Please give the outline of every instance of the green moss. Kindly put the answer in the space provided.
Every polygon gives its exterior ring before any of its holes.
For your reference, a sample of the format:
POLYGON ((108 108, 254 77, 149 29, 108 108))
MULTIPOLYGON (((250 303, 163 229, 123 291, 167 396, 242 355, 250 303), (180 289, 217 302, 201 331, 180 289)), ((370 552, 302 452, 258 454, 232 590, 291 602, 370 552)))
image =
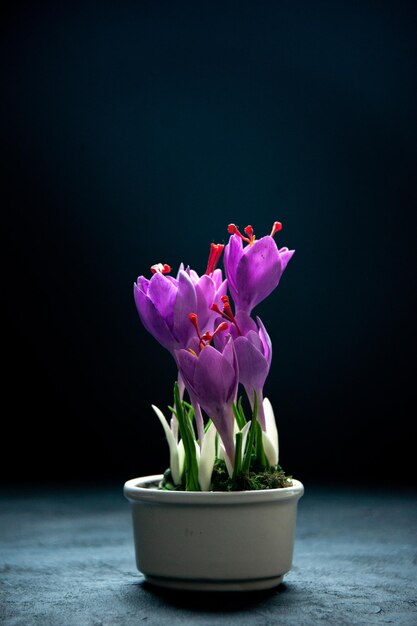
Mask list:
POLYGON ((235 491, 271 489, 289 487, 292 485, 291 477, 286 475, 280 466, 272 467, 268 469, 257 469, 253 467, 250 471, 239 475, 234 481, 230 478, 224 461, 217 460, 214 467, 212 478, 212 491, 235 491))
MULTIPOLYGON (((254 469, 238 476, 235 480, 230 478, 224 461, 216 460, 213 471, 211 489, 211 491, 236 491, 259 490, 272 489, 290 487, 292 484, 291 476, 287 476, 279 465, 273 468, 256 470, 254 469)), ((174 485, 170 470, 167 468, 158 489, 173 491, 185 490, 185 485, 174 485)))

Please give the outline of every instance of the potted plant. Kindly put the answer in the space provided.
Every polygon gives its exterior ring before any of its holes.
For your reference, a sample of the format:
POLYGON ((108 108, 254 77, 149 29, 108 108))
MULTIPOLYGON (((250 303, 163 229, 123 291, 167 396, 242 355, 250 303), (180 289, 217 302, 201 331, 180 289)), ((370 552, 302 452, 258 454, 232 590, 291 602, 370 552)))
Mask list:
POLYGON ((252 309, 275 290, 294 251, 277 247, 273 236, 283 227, 275 221, 270 235, 256 239, 252 227, 247 225, 243 235, 233 223, 228 226, 229 244, 211 244, 206 272, 201 277, 192 269, 181 265, 176 278, 170 276, 171 267, 161 263, 151 266, 151 279, 140 276, 134 286, 135 303, 143 325, 172 354, 178 368, 178 379, 174 386, 174 400, 168 420, 158 407, 153 408, 162 425, 169 446, 170 464, 164 474, 132 479, 125 484, 124 493, 132 505, 134 536, 137 566, 149 582, 166 587, 201 590, 254 590, 271 588, 279 584, 291 567, 294 539, 297 503, 305 490, 300 482, 286 475, 278 463, 278 434, 271 402, 263 396, 263 388, 271 365, 272 347, 270 338, 261 320, 252 318, 252 309), (242 397, 238 397, 239 385, 245 390, 250 409, 245 416, 242 397), (224 248, 225 281, 217 266, 224 248))

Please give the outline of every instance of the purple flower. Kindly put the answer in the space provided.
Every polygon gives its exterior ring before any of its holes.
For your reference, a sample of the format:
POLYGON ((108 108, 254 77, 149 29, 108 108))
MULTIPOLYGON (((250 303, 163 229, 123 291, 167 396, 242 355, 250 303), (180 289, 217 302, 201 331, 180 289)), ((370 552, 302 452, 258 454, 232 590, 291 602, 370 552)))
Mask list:
POLYGON ((205 274, 200 277, 196 272, 189 268, 185 269, 182 263, 176 279, 168 275, 171 269, 168 265, 158 264, 151 267, 153 274, 150 280, 143 276, 139 277, 134 285, 134 294, 136 306, 141 320, 145 327, 162 346, 166 348, 175 356, 175 350, 187 347, 194 332, 189 320, 189 313, 197 313, 201 328, 205 331, 213 331, 214 321, 217 316, 211 309, 214 303, 220 302, 221 296, 225 294, 227 289, 227 281, 222 279, 222 273, 220 269, 216 270, 212 261, 211 266, 213 270, 210 275, 205 274))
POLYGON ((136 305, 141 321, 150 334, 164 347, 174 354, 177 349, 187 346, 193 332, 189 319, 189 314, 197 309, 197 296, 195 287, 189 275, 183 270, 179 271, 177 279, 164 275, 170 268, 163 273, 163 267, 160 263, 154 273, 150 280, 141 275, 134 285, 134 296, 136 305))
POLYGON ((237 311, 245 311, 249 316, 253 308, 263 300, 276 288, 285 269, 294 252, 285 247, 279 250, 272 236, 282 228, 280 222, 275 222, 271 234, 256 240, 251 226, 247 226, 244 230, 248 237, 243 236, 234 224, 229 225, 228 231, 232 234, 224 252, 224 263, 229 289, 237 311), (243 248, 243 241, 250 244, 243 248))
POLYGON ((234 463, 234 417, 232 405, 236 398, 239 374, 237 360, 233 343, 230 339, 226 344, 222 352, 209 345, 204 346, 199 353, 183 349, 176 352, 178 366, 188 391, 212 420, 221 438, 228 456, 232 464, 234 463))
MULTIPOLYGON (((244 312, 240 310, 233 318, 233 322, 228 329, 232 338, 238 362, 239 374, 239 381, 244 387, 253 409, 255 393, 256 392, 258 400, 258 419, 264 432, 266 428, 263 404, 263 388, 270 369, 272 357, 272 346, 270 338, 260 318, 257 316, 257 323, 244 312)), ((224 346, 226 338, 224 333, 218 333, 215 338, 216 344, 220 349, 224 346)))

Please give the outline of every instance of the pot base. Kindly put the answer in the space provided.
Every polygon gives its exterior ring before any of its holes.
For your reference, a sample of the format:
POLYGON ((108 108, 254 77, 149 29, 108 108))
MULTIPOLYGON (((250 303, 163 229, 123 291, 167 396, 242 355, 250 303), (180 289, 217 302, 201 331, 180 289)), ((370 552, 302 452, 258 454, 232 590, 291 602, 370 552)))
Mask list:
POLYGON ((200 580, 169 578, 145 575, 146 582, 161 587, 189 591, 217 591, 222 592, 245 591, 255 591, 271 589, 277 586, 283 581, 284 575, 262 579, 244 580, 240 581, 236 580, 200 580))

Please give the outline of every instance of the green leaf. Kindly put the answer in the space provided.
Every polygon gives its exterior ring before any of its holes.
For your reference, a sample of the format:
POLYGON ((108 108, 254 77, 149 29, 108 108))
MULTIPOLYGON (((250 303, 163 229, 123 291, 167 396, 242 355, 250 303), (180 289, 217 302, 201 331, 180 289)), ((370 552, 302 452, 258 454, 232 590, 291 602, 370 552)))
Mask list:
POLYGON ((242 396, 240 396, 238 402, 238 409, 241 415, 243 422, 243 424, 242 429, 244 426, 247 422, 244 411, 242 405, 242 396))
POLYGON ((246 449, 242 466, 242 473, 244 474, 249 471, 255 444, 256 440, 256 433, 257 431, 256 424, 260 425, 257 420, 258 406, 258 399, 256 391, 254 393, 254 404, 252 416, 251 425, 248 435, 246 445, 246 449))
POLYGON ((255 438, 256 458, 258 463, 260 467, 265 468, 265 469, 269 467, 269 463, 268 462, 264 451, 262 434, 262 430, 260 424, 258 420, 256 420, 255 425, 255 438))
POLYGON ((185 454, 184 470, 186 481, 186 491, 200 491, 198 476, 198 464, 196 456, 195 436, 189 414, 186 414, 183 403, 180 399, 179 392, 178 383, 175 381, 174 390, 174 400, 181 438, 183 442, 185 454))
POLYGON ((242 399, 240 396, 239 401, 237 406, 234 402, 232 406, 234 414, 239 430, 242 430, 246 423, 246 421, 243 410, 241 405, 242 399))
POLYGON ((233 483, 236 484, 238 478, 241 472, 242 452, 242 433, 238 432, 236 435, 235 458, 234 465, 234 469, 232 479, 233 483))
POLYGON ((241 419, 240 414, 237 407, 235 403, 232 404, 233 411, 236 421, 239 430, 241 430, 240 423, 241 419))
POLYGON ((211 425, 212 424, 212 420, 210 418, 204 428, 204 432, 206 433, 211 425))

